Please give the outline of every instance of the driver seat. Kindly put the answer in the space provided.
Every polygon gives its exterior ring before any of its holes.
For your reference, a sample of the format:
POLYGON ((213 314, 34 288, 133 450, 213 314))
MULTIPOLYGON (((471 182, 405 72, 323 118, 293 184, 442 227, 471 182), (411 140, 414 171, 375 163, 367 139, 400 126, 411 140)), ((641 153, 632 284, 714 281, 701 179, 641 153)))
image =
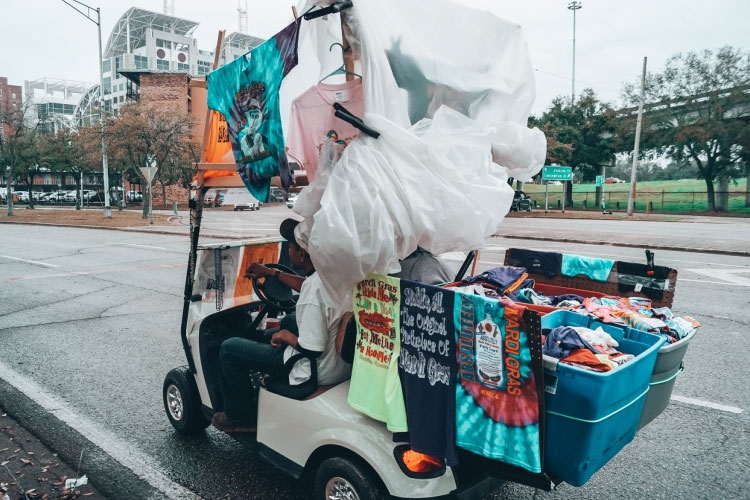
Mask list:
MULTIPOLYGON (((293 355, 284 365, 282 374, 276 377, 266 376, 261 383, 268 391, 286 397, 297 400, 306 400, 314 398, 338 384, 324 385, 318 385, 318 371, 316 359, 321 353, 307 351, 293 355), (311 378, 300 385, 289 385, 289 374, 296 363, 303 359, 308 359, 311 367, 311 378)), ((354 352, 357 331, 353 313, 348 312, 343 315, 337 332, 335 345, 338 354, 348 363, 352 363, 354 356, 354 352)))

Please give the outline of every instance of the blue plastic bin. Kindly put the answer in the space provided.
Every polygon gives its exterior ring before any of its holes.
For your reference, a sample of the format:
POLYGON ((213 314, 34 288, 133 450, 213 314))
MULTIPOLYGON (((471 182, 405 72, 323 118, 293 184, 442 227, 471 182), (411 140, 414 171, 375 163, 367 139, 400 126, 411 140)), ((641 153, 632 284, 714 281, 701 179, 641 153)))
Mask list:
POLYGON ((545 400, 546 420, 544 470, 574 486, 581 486, 635 437, 659 348, 666 342, 662 337, 625 327, 602 323, 571 311, 561 310, 542 316, 542 329, 563 326, 581 326, 594 329, 600 326, 617 341, 621 352, 636 355, 635 359, 608 372, 596 372, 561 363, 549 356, 544 356, 545 380, 545 400))

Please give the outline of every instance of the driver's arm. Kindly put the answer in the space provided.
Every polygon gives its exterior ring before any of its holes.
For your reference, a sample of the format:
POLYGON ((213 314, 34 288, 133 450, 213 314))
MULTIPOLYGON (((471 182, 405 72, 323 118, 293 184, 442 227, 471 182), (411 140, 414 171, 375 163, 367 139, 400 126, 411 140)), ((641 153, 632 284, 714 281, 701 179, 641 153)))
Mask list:
POLYGON ((283 284, 298 292, 301 290, 302 285, 306 277, 284 272, 278 269, 270 268, 258 263, 252 263, 245 273, 245 277, 250 278, 258 278, 271 276, 275 277, 283 284))

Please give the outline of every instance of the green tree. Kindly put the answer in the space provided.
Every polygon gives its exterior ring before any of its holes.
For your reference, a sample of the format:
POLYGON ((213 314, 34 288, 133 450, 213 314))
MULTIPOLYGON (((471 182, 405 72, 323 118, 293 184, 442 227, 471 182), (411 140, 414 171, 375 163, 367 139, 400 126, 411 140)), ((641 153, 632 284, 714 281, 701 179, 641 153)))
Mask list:
MULTIPOLYGON (((570 105, 570 100, 560 96, 554 99, 549 109, 538 118, 532 117, 529 121, 529 125, 538 127, 547 135, 548 144, 546 164, 570 165, 583 181, 593 182, 604 166, 611 165, 616 151, 615 136, 616 123, 614 110, 608 103, 600 101, 593 90, 585 89, 574 103, 570 105)), ((568 203, 572 202, 572 185, 567 190, 568 203)))
MULTIPOLYGON (((693 161, 707 187, 709 210, 727 209, 716 204, 714 184, 743 176, 741 158, 743 153, 742 138, 747 132, 747 120, 750 115, 750 100, 747 93, 750 88, 750 54, 728 46, 715 51, 706 50, 701 53, 676 54, 668 60, 663 72, 648 75, 646 81, 644 114, 648 114, 644 122, 643 150, 652 149, 683 164, 693 161)), ((640 84, 626 84, 623 90, 624 97, 633 106, 639 102, 640 84)))

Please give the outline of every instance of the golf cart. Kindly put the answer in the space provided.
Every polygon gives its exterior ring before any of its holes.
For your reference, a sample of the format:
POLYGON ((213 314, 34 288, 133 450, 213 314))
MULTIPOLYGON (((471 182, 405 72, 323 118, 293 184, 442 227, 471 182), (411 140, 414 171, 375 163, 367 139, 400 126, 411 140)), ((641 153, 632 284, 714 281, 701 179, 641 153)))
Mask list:
MULTIPOLYGON (((534 363, 534 376, 526 377, 524 397, 540 401, 528 426, 535 439, 534 447, 518 447, 538 456, 538 473, 458 448, 457 465, 448 465, 446 460, 414 451, 408 438, 389 431, 386 424, 354 409, 349 403, 351 379, 329 386, 318 386, 315 361, 311 358, 312 378, 299 386, 290 386, 286 376, 268 379, 261 373, 249 374, 248 397, 257 398, 257 432, 231 435, 293 478, 314 477, 314 499, 378 499, 388 496, 402 498, 482 498, 504 479, 550 491, 560 479, 544 471, 544 407, 546 374, 542 374, 541 324, 531 308, 522 313, 529 337, 534 339, 536 356, 524 356, 524 363, 534 363)), ((369 130, 340 104, 334 102, 335 115, 364 132, 347 146, 337 171, 359 175, 357 184, 331 174, 326 188, 334 203, 346 202, 359 209, 347 225, 338 220, 322 227, 349 230, 356 236, 365 235, 376 244, 411 240, 394 236, 395 232, 417 227, 410 224, 415 221, 433 230, 428 234, 438 241, 462 241, 459 250, 480 248, 506 213, 513 195, 497 165, 489 165, 492 151, 479 131, 456 109, 442 105, 435 113, 432 128, 422 136, 403 130, 400 125, 373 113, 366 118, 379 131, 369 130), (396 225, 387 225, 389 212, 368 210, 370 198, 414 209, 396 225), (355 226, 363 222, 378 221, 385 237, 355 226), (393 178, 420 190, 394 189, 393 178), (340 169, 345 161, 363 168, 340 169), (476 142, 465 136, 474 129, 476 142)), ((213 116, 209 111, 202 163, 197 164, 196 197, 190 201, 190 251, 184 291, 181 339, 188 365, 170 370, 162 386, 166 414, 175 430, 184 434, 200 433, 208 426, 213 413, 222 410, 219 355, 221 343, 236 336, 263 342, 276 330, 267 325, 295 308, 295 295, 274 278, 248 280, 243 274, 254 261, 270 266, 284 266, 286 254, 283 241, 272 239, 199 244, 204 199, 209 189, 243 187, 233 163, 221 163, 224 153, 205 154, 213 116)), ((488 354, 481 359, 483 367, 493 366, 479 375, 495 386, 501 385, 500 343, 491 322, 468 326, 469 335, 487 330, 488 354)), ((537 133, 516 124, 506 124, 494 140, 499 144, 505 139, 515 147, 497 149, 498 158, 509 151, 545 149, 537 133)), ((462 92, 433 83, 438 91, 427 94, 461 107, 464 98, 485 106, 502 100, 485 99, 487 92, 462 92)), ((352 337, 348 328, 338 329, 336 347, 343 360, 352 359, 355 345, 365 336, 352 337)), ((348 252, 349 261, 330 259, 337 270, 382 256, 378 251, 348 252)), ((410 72, 412 59, 401 55, 394 40, 389 60, 410 72)), ((353 6, 350 2, 337 2, 329 7, 317 7, 311 12, 319 17, 353 6)), ((373 17, 384 2, 361 0, 357 8, 373 17)), ((517 167, 526 178, 541 166, 541 159, 517 167)), ((623 447, 624 441, 607 447, 599 468, 623 447)), ((420 117, 430 106, 415 99, 409 109, 420 117)), ((370 318, 370 323, 396 338, 396 328, 370 318)), ((477 253, 471 251, 455 280, 463 277, 477 253)), ((347 238, 325 238, 328 247, 342 248, 347 238)), ((303 195, 295 202, 294 211, 302 215, 303 195)), ((483 85, 494 84, 495 78, 474 78, 483 85)), ((288 370, 307 353, 286 361, 288 370)), ((371 49, 385 68, 383 51, 371 49)), ((574 466, 588 467, 587 461, 568 460, 574 466)), ((463 62, 468 54, 456 50, 454 57, 463 62)), ((217 65, 223 39, 220 35, 215 58, 217 65)), ((225 144, 216 133, 214 150, 225 144)), ((628 403, 630 413, 640 410, 638 404, 628 403)), ((487 17, 479 12, 473 14, 477 22, 487 17)), ((319 244, 316 256, 329 249, 319 244)), ((450 379, 442 369, 438 374, 444 381, 450 379)), ((314 193, 317 186, 311 185, 304 194, 314 193)), ((520 372, 511 366, 516 383, 520 372)), ((481 387, 476 394, 483 396, 489 393, 481 387)), ((197 83, 191 98, 197 102, 197 83)), ((363 321, 357 317, 356 335, 363 321)), ((477 414, 484 408, 473 403, 477 414)), ((402 101, 383 99, 382 104, 402 101)), ((441 343, 450 358, 451 349, 441 343)), ((326 276, 316 261, 319 275, 326 276)), ((398 114, 408 115, 401 105, 398 114)))

